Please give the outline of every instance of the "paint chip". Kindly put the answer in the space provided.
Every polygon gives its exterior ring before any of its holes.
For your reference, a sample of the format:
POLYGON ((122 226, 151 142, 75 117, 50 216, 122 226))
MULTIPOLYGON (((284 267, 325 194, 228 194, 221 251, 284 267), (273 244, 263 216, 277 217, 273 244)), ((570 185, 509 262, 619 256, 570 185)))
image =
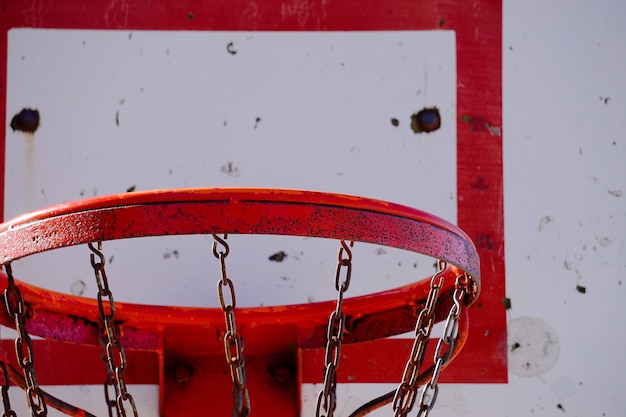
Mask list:
POLYGON ((279 251, 268 257, 270 258, 267 258, 271 261, 278 262, 282 262, 288 255, 283 251, 279 251))

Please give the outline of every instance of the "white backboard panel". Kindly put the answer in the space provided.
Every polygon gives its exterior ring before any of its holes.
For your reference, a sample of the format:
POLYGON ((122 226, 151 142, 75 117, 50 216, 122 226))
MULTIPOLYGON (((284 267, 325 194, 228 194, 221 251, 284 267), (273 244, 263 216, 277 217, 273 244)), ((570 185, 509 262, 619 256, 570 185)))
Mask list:
MULTIPOLYGON (((453 31, 348 32, 153 32, 12 29, 9 33, 7 108, 20 109, 36 103, 42 123, 33 135, 7 128, 5 208, 6 218, 54 204, 94 196, 153 189, 197 187, 252 187, 318 190, 378 198, 420 208, 456 223, 456 171, 448 168, 456 163, 456 60, 453 31), (431 133, 414 133, 410 116, 429 106, 439 108, 443 127, 431 133)), ((109 275, 124 280, 119 300, 152 304, 214 306, 213 280, 207 279, 206 268, 212 263, 209 237, 186 237, 106 243, 105 252, 111 261, 109 275)), ((240 296, 242 305, 288 304, 333 298, 334 287, 320 279, 333 273, 337 243, 332 241, 325 251, 315 239, 239 239, 233 235, 232 273, 245 281, 240 296), (282 251, 288 254, 283 262, 268 261, 269 256, 282 251)), ((432 262, 386 248, 355 248, 362 262, 355 269, 369 272, 360 287, 356 280, 353 295, 391 288, 433 272, 432 262)), ((66 293, 90 276, 86 247, 31 257, 16 263, 21 278, 66 293)), ((86 294, 96 284, 88 280, 86 294)))

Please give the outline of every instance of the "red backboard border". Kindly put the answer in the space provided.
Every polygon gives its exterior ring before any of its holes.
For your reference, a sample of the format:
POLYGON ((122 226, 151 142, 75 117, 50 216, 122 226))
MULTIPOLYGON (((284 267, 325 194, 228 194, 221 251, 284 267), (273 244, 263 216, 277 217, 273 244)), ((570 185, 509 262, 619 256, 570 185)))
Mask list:
MULTIPOLYGON (((473 383, 507 383, 506 311, 503 302, 505 290, 503 186, 502 152, 502 0, 447 1, 443 0, 330 1, 320 0, 217 0, 213 1, 183 0, 172 2, 131 1, 97 2, 87 0, 31 0, 18 2, 4 1, 0 6, 0 120, 7 130, 6 99, 8 30, 17 28, 98 29, 102 30, 261 31, 349 31, 452 30, 456 33, 457 59, 457 168, 458 224, 475 242, 481 259, 482 296, 471 310, 470 336, 462 353, 441 378, 446 382, 473 383)), ((0 150, 0 218, 4 218, 5 134, 1 136, 0 150)), ((385 347, 368 344, 365 350, 350 349, 356 364, 361 354, 363 358, 385 347)), ((378 368, 375 375, 364 375, 360 382, 373 382, 385 380, 378 368)), ((310 381, 304 368, 303 382, 318 382, 321 372, 311 374, 310 381)))

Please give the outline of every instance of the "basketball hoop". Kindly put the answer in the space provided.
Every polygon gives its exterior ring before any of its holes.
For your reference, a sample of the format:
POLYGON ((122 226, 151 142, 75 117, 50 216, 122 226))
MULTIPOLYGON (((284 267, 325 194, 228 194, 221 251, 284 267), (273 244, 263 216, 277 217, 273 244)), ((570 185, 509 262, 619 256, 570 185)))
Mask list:
MULTIPOLYGON (((88 199, 62 204, 21 216, 0 225, 0 261, 7 274, 0 274, 0 285, 7 287, 0 324, 18 329, 17 353, 24 375, 23 381, 12 372, 5 373, 5 379, 26 387, 29 404, 34 415, 43 415, 47 396, 36 383, 29 334, 65 342, 97 346, 103 343, 107 372, 110 378, 105 387, 108 405, 122 415, 138 413, 124 382, 125 348, 159 352, 161 415, 192 416, 173 408, 181 394, 169 385, 164 375, 171 371, 178 359, 225 355, 231 381, 234 415, 247 416, 255 399, 255 389, 262 390, 264 385, 247 367, 243 358, 243 337, 246 357, 264 358, 304 348, 326 348, 326 364, 324 386, 318 398, 317 415, 332 416, 336 405, 334 392, 341 345, 360 342, 415 331, 415 343, 395 394, 369 407, 368 411, 383 402, 393 402, 396 415, 406 415, 417 402, 421 413, 427 414, 436 399, 438 373, 461 349, 467 336, 467 308, 479 295, 480 272, 478 255, 469 237, 457 227, 428 213, 391 203, 359 197, 307 191, 260 189, 226 189, 214 188, 138 192, 88 199), (115 303, 106 278, 101 242, 120 239, 189 234, 205 234, 214 236, 213 253, 219 262, 221 275, 217 285, 221 308, 150 306, 128 303, 115 303), (338 295, 335 301, 286 306, 236 307, 235 286, 226 273, 226 258, 230 250, 226 238, 230 234, 282 235, 338 239, 339 249, 335 286, 338 295), (350 279, 352 242, 371 243, 423 254, 439 260, 439 270, 433 277, 379 293, 344 299, 350 279), (11 264, 15 260, 46 251, 83 244, 88 244, 99 290, 97 300, 62 294, 29 285, 14 279, 11 264), (427 370, 421 369, 426 346, 433 324, 446 320, 444 336, 439 339, 433 363, 427 370), (418 403, 417 387, 427 382, 418 403), (181 337, 191 331, 199 337, 181 337), (216 342, 215 333, 222 335, 216 342)), ((274 407, 272 416, 281 416, 280 407, 274 407)), ((70 415, 84 415, 77 412, 62 409, 70 415)), ((293 414, 293 403, 284 408, 293 414)), ((209 395, 194 391, 190 386, 193 395, 209 395)))

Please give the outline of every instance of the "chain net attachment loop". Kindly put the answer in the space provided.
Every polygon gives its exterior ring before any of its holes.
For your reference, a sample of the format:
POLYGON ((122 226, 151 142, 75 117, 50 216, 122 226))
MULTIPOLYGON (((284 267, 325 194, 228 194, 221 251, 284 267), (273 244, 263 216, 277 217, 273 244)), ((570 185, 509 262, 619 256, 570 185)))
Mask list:
POLYGON ((319 392, 316 407, 316 417, 333 417, 336 406, 336 390, 337 380, 336 373, 340 361, 342 340, 345 329, 346 316, 342 310, 344 293, 349 287, 352 271, 352 253, 350 249, 354 243, 352 240, 349 245, 344 240, 341 240, 341 247, 338 253, 338 259, 335 277, 335 288, 337 292, 337 300, 335 310, 331 312, 327 328, 327 332, 325 352, 325 369, 323 387, 319 392))
POLYGON ((229 255, 230 248, 226 241, 227 235, 222 238, 215 234, 213 234, 214 241, 212 245, 212 250, 213 254, 220 262, 221 277, 217 284, 218 296, 221 308, 224 312, 226 331, 223 337, 226 360, 230 368, 231 377, 233 384, 232 396, 233 404, 233 417, 247 417, 250 413, 250 400, 246 383, 245 359, 243 354, 244 346, 244 339, 237 330, 234 311, 236 307, 236 299, 234 285, 227 275, 225 258, 229 255), (226 295, 225 297, 225 289, 227 289, 226 295))
POLYGON ((10 263, 4 265, 8 279, 8 285, 4 293, 5 301, 8 314, 15 322, 15 326, 17 333, 15 344, 16 354, 19 364, 23 371, 25 380, 25 391, 29 408, 33 417, 40 417, 47 416, 47 406, 40 387, 37 383, 35 374, 32 341, 26 329, 24 319, 26 312, 25 304, 20 289, 15 284, 10 263))
POLYGON ((94 272, 98 290, 97 298, 100 323, 102 328, 101 341, 103 348, 102 358, 105 363, 108 377, 104 385, 105 399, 108 409, 109 416, 112 417, 114 408, 117 416, 126 417, 126 407, 123 403, 127 402, 131 409, 134 417, 138 417, 137 407, 132 396, 127 390, 123 375, 127 365, 125 351, 118 337, 114 321, 115 315, 115 304, 113 295, 110 289, 105 269, 105 258, 102 252, 102 242, 97 242, 97 248, 91 243, 87 244, 91 251, 90 260, 94 272), (109 394, 112 385, 115 393, 114 401, 109 394))
POLYGON ((438 272, 432 277, 429 293, 423 309, 419 313, 415 328, 415 338, 411 352, 404 371, 402 381, 395 393, 392 403, 395 417, 406 417, 418 401, 418 417, 427 417, 434 406, 439 392, 438 380, 442 370, 450 360, 459 337, 459 318, 462 308, 462 303, 468 293, 472 278, 466 273, 456 276, 455 289, 452 295, 452 304, 446 318, 442 335, 438 340, 434 355, 434 364, 429 382, 424 385, 418 399, 418 394, 420 377, 419 370, 422 364, 435 320, 435 305, 438 299, 439 290, 443 287, 443 276, 448 264, 444 261, 438 260, 438 272))
POLYGON ((443 333, 437 344, 434 355, 434 367, 430 381, 424 385, 419 402, 419 406, 418 417, 427 417, 429 413, 433 408, 435 404, 439 390, 438 379, 443 368, 449 361, 459 337, 458 324, 459 316, 461 312, 461 304, 468 293, 470 280, 468 275, 465 273, 456 277, 455 288, 452 296, 453 300, 453 304, 448 313, 445 323, 443 333), (443 351, 444 345, 447 345, 447 349, 443 351), (430 392, 430 400, 428 399, 430 392))

